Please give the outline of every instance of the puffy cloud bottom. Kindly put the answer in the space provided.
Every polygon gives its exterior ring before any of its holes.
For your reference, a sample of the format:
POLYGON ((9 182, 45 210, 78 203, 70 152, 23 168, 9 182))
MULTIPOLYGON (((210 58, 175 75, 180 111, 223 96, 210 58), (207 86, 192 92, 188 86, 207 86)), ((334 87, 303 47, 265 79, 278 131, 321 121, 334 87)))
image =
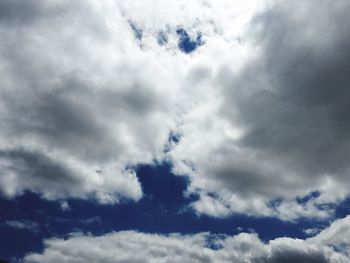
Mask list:
POLYGON ((45 249, 42 254, 28 254, 23 261, 27 263, 53 263, 58 262, 62 263, 99 262, 107 263, 112 262, 136 263, 159 262, 200 262, 204 263, 213 262, 232 262, 275 263, 279 262, 287 263, 291 262, 306 263, 341 263, 350 262, 349 254, 350 250, 350 216, 334 222, 327 228, 314 237, 304 240, 288 238, 278 238, 265 243, 260 240, 255 233, 243 233, 233 236, 224 236, 202 233, 191 235, 169 234, 171 235, 148 234, 131 231, 114 232, 101 236, 93 236, 76 233, 65 239, 49 239, 45 241, 45 249))

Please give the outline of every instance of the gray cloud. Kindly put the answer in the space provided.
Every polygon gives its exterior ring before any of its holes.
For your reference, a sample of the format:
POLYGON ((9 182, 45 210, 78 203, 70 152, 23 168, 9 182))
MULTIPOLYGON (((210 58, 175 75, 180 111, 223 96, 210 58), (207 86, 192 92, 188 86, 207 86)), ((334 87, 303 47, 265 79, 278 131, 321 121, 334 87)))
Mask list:
MULTIPOLYGON (((232 212, 257 214, 274 214, 285 219, 291 219, 303 216, 326 216, 332 213, 331 209, 319 209, 321 204, 337 202, 348 195, 349 153, 350 155, 348 106, 349 96, 348 86, 350 73, 349 47, 349 17, 346 11, 350 10, 349 1, 318 1, 311 0, 302 2, 273 1, 267 8, 252 19, 248 32, 245 36, 245 44, 251 54, 242 67, 235 68, 234 64, 223 65, 212 81, 218 87, 217 96, 221 99, 218 108, 208 113, 206 121, 211 124, 198 131, 195 127, 184 126, 183 137, 201 138, 190 148, 191 141, 184 139, 172 153, 180 171, 184 163, 191 163, 195 169, 191 191, 196 191, 203 196, 200 202, 193 206, 200 211, 213 215, 228 215, 232 212), (314 191, 319 191, 320 196, 310 200, 309 204, 299 205, 294 198, 298 196, 305 196, 314 191), (205 193, 217 192, 219 198, 204 197, 205 193), (271 205, 272 200, 280 199, 282 206, 271 205), (208 207, 217 207, 221 214, 208 207), (187 155, 186 148, 191 150, 187 155)), ((196 125, 202 124, 196 120, 196 125)))
POLYGON ((229 96, 237 104, 240 111, 240 119, 248 128, 248 132, 241 142, 242 146, 265 151, 267 154, 271 153, 272 157, 280 155, 282 160, 301 173, 305 173, 309 176, 323 174, 343 174, 347 172, 348 134, 349 121, 346 115, 349 95, 347 85, 349 78, 349 51, 349 44, 347 40, 350 32, 344 25, 350 21, 343 10, 348 10, 350 6, 346 1, 337 2, 329 1, 316 2, 311 0, 302 4, 298 3, 292 4, 285 1, 280 1, 269 10, 257 17, 253 21, 258 28, 256 37, 262 52, 243 73, 233 85, 234 89, 227 89, 229 96), (312 9, 312 14, 304 12, 312 9))
POLYGON ((4 23, 8 22, 9 23, 27 23, 40 16, 42 10, 41 5, 37 5, 34 1, 26 1, 16 0, 12 1, 8 0, 5 0, 0 2, 0 20, 4 23))
POLYGON ((323 263, 330 262, 330 260, 328 259, 326 254, 318 250, 310 251, 304 251, 299 249, 293 248, 295 247, 281 246, 283 247, 273 248, 276 250, 272 250, 272 254, 268 259, 264 260, 264 262, 273 263, 277 263, 281 262, 286 263, 300 262, 305 263, 317 263, 315 262, 323 263))
MULTIPOLYGON (((230 112, 228 105, 234 104, 239 112, 238 122, 244 126, 247 131, 239 143, 240 148, 252 150, 263 162, 278 163, 282 166, 282 170, 277 170, 276 174, 261 176, 258 171, 256 178, 271 184, 276 180, 284 191, 289 188, 297 192, 301 182, 307 186, 312 187, 316 179, 321 185, 327 176, 342 184, 348 184, 347 176, 349 171, 348 160, 350 147, 348 142, 349 120, 347 116, 349 93, 347 87, 349 79, 349 44, 347 40, 350 32, 344 25, 350 21, 344 11, 350 8, 349 2, 341 1, 336 3, 329 1, 316 2, 311 0, 304 3, 290 3, 286 1, 280 1, 271 8, 253 20, 253 26, 257 28, 254 35, 260 50, 257 58, 253 60, 231 86, 226 88, 227 101, 224 107, 226 114, 230 112), (292 173, 293 181, 287 175, 292 173)), ((249 181, 265 185, 257 180, 249 181)), ((271 191, 280 191, 277 189, 267 189, 271 191)))
POLYGON ((23 174, 27 176, 29 180, 35 180, 36 177, 40 180, 47 180, 47 182, 58 182, 60 185, 60 181, 69 184, 79 184, 78 180, 74 180, 74 176, 70 175, 68 170, 64 167, 43 155, 39 153, 29 152, 24 149, 16 149, 18 150, 0 151, 0 158, 8 160, 11 165, 12 162, 18 165, 12 165, 7 166, 8 169, 14 171, 14 172, 23 174))
POLYGON ((51 199, 70 197, 86 198, 93 197, 102 202, 117 202, 123 197, 138 200, 142 195, 140 186, 134 172, 126 168, 139 163, 151 163, 162 155, 163 148, 172 125, 172 119, 169 114, 172 104, 160 87, 160 83, 149 76, 155 67, 145 68, 141 65, 147 60, 142 58, 142 52, 134 43, 131 30, 117 5, 113 6, 115 13, 110 18, 118 27, 110 26, 105 23, 104 11, 98 8, 98 3, 93 1, 79 1, 72 4, 67 2, 29 1, 3 1, 1 5, 0 19, 4 20, 0 27, 0 31, 4 40, 0 44, 1 69, 0 116, 2 127, 0 134, 0 170, 1 192, 10 197, 27 190, 38 192, 51 199))
POLYGON ((0 132, 0 187, 2 194, 12 197, 26 190, 35 191, 50 199, 62 199, 66 197, 95 198, 102 203, 116 203, 124 197, 139 200, 143 193, 134 172, 127 167, 164 160, 174 163, 174 173, 190 176, 188 193, 195 192, 201 198, 191 206, 198 212, 220 217, 238 213, 265 216, 274 216, 291 221, 301 217, 329 217, 333 211, 331 204, 339 202, 348 195, 349 122, 347 117, 349 93, 347 89, 349 36, 347 11, 350 5, 345 1, 310 0, 299 3, 284 1, 269 1, 268 8, 256 15, 262 2, 255 0, 239 1, 225 0, 208 3, 197 1, 190 4, 184 0, 166 2, 153 0, 152 4, 126 1, 58 1, 15 1, 2 1, 0 8, 0 31, 2 38, 0 45, 0 121, 2 125, 0 132), (178 37, 175 32, 179 25, 193 38, 201 32, 205 45, 189 56, 178 51, 178 37), (178 134, 182 139, 164 152, 170 132, 178 134), (128 21, 133 21, 142 32, 142 46, 136 39, 128 21), (168 39, 166 45, 159 45, 157 39, 159 32, 167 28, 168 39), (305 202, 299 202, 297 197, 307 197, 305 202))

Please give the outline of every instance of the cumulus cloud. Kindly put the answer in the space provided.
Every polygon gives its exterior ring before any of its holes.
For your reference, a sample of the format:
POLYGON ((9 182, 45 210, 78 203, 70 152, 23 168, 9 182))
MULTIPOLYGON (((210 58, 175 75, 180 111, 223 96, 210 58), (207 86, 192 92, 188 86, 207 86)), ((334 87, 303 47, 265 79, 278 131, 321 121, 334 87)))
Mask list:
POLYGON ((190 192, 197 192, 201 198, 193 206, 198 212, 219 216, 224 216, 234 213, 247 213, 253 215, 277 215, 281 218, 291 220, 301 217, 329 217, 332 213, 332 208, 328 204, 337 202, 348 196, 349 174, 349 135, 348 101, 349 93, 347 87, 349 80, 349 29, 345 26, 350 22, 346 10, 350 9, 349 1, 317 1, 309 0, 304 2, 272 1, 267 8, 252 19, 249 29, 245 35, 245 44, 249 51, 243 66, 239 67, 232 62, 223 66, 212 79, 212 85, 216 87, 215 105, 200 112, 189 114, 182 127, 183 138, 171 154, 178 172, 193 174, 190 192))
POLYGON ((1 1, 1 22, 0 31, 4 41, 1 41, 1 66, 0 117, 2 125, 0 136, 0 188, 2 193, 10 197, 21 193, 26 190, 38 192, 48 199, 55 199, 69 197, 94 198, 103 203, 115 203, 124 197, 137 200, 142 196, 141 188, 134 172, 128 168, 139 163, 149 163, 160 156, 172 125, 172 117, 168 110, 172 108, 171 91, 163 88, 165 71, 160 70, 156 57, 143 52, 136 44, 127 20, 116 2, 111 1, 101 4, 97 1, 78 1, 74 3, 58 1, 1 1))
POLYGON ((349 257, 350 253, 350 216, 345 217, 345 218, 334 221, 329 228, 327 228, 314 237, 310 239, 310 242, 314 242, 324 244, 335 247, 336 249, 340 251, 344 251, 349 257))
POLYGON ((168 137, 182 121, 182 113, 190 110, 202 99, 198 86, 192 90, 191 86, 211 72, 207 65, 203 65, 202 60, 212 59, 217 47, 230 46, 242 30, 242 25, 248 21, 250 10, 255 9, 254 1, 247 1, 239 7, 242 13, 226 8, 229 1, 218 3, 194 2, 190 5, 185 1, 156 1, 151 5, 138 1, 80 1, 16 1, 1 1, 0 30, 3 40, 0 44, 1 65, 0 120, 3 125, 0 134, 0 189, 2 194, 8 197, 16 196, 27 190, 36 192, 48 199, 63 199, 67 197, 93 198, 102 203, 117 203, 123 198, 138 200, 142 195, 141 187, 131 167, 163 159, 168 137), (201 47, 208 46, 205 57, 194 59, 198 53, 192 52, 190 56, 183 53, 185 41, 193 45, 191 51, 197 50, 196 38, 200 40, 201 47), (232 29, 224 38, 216 38, 212 41, 207 37, 223 34, 222 24, 230 20, 232 29), (220 10, 222 17, 215 16, 220 10), (164 42, 158 42, 161 35, 164 42))
POLYGON ((348 17, 346 12, 350 7, 348 1, 310 0, 301 2, 279 1, 216 1, 154 0, 150 3, 143 1, 35 1, 5 0, 0 3, 0 32, 3 37, 0 43, 0 119, 2 126, 0 133, 0 191, 4 196, 13 197, 28 190, 40 193, 44 198, 60 200, 70 197, 95 199, 101 203, 115 203, 125 198, 139 200, 142 196, 142 190, 132 167, 164 160, 173 163, 175 174, 190 176, 189 194, 196 193, 200 198, 191 205, 196 212, 221 217, 237 213, 259 216, 275 216, 285 220, 294 220, 301 217, 327 218, 333 213, 333 205, 348 196, 349 151, 348 134, 348 46, 348 17), (169 146, 168 137, 175 133, 180 139, 169 146), (183 52, 187 44, 191 52, 187 54, 183 52))
POLYGON ((320 263, 325 262, 343 263, 350 262, 349 254, 350 236, 349 229, 350 216, 336 221, 329 227, 313 238, 304 240, 288 238, 278 238, 265 243, 260 240, 256 234, 241 233, 235 236, 224 236, 202 233, 191 235, 172 234, 168 235, 148 234, 131 231, 114 232, 101 236, 93 236, 76 233, 65 239, 46 239, 43 253, 28 254, 23 261, 32 263, 59 262, 154 262, 236 262, 274 263, 281 262, 320 263), (337 235, 343 231, 341 236, 337 235))

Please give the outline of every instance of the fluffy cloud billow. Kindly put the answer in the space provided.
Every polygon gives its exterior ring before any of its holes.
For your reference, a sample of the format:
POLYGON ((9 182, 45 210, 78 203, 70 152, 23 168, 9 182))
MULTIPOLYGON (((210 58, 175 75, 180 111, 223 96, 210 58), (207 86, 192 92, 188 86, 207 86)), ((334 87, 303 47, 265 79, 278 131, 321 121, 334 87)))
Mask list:
POLYGON ((202 66, 201 59, 193 59, 179 48, 179 32, 184 32, 182 38, 195 48, 194 36, 205 33, 212 34, 215 26, 210 19, 215 15, 210 7, 201 10, 202 2, 192 4, 199 12, 190 16, 190 8, 184 13, 180 3, 174 1, 165 6, 159 1, 154 2, 158 9, 146 8, 141 0, 134 3, 110 1, 77 1, 73 3, 62 1, 18 1, 1 1, 1 22, 0 31, 3 38, 1 45, 1 98, 0 117, 2 125, 0 139, 1 193, 11 198, 28 190, 39 193, 47 199, 62 199, 71 197, 96 199, 99 203, 117 203, 123 198, 138 200, 142 195, 141 187, 131 167, 163 160, 169 135, 177 129, 177 124, 182 122, 182 114, 192 108, 201 98, 192 100, 193 96, 198 96, 198 90, 189 88, 189 79, 195 82, 205 74, 207 65, 202 66), (172 7, 166 11, 169 15, 154 14, 158 10, 172 7), (165 40, 163 44, 159 44, 160 33, 165 40), (195 28, 198 19, 202 22, 195 28))
POLYGON ((193 235, 186 235, 174 234, 166 235, 148 234, 132 231, 113 232, 102 236, 93 236, 76 233, 65 239, 49 239, 45 241, 45 250, 41 253, 29 254, 24 258, 24 262, 32 263, 59 262, 141 262, 238 262, 271 263, 280 262, 327 263, 325 262, 340 263, 350 262, 349 253, 350 240, 349 225, 349 217, 332 222, 331 226, 314 237, 304 240, 288 238, 278 238, 265 243, 260 240, 256 234, 243 233, 233 236, 217 236, 206 233, 201 233, 193 235))
POLYGON ((42 193, 44 197, 51 199, 70 197, 95 198, 102 203, 115 203, 123 196, 137 201, 142 195, 141 189, 134 172, 127 167, 140 163, 150 163, 161 154, 172 126, 172 119, 170 110, 172 106, 171 91, 163 88, 163 79, 167 73, 160 70, 155 58, 143 53, 136 44, 127 19, 123 18, 117 4, 111 1, 102 5, 93 1, 78 1, 73 4, 59 1, 2 1, 1 33, 4 39, 1 43, 1 126, 0 139, 1 191, 8 196, 14 196, 26 190, 42 193), (22 4, 28 9, 24 14, 21 8, 22 4))
POLYGON ((348 108, 349 35, 347 11, 350 7, 348 1, 310 0, 301 2, 279 1, 152 1, 148 3, 141 1, 4 1, 0 3, 0 31, 2 38, 0 45, 0 190, 3 195, 12 198, 28 190, 39 193, 47 199, 63 201, 66 197, 94 199, 101 203, 117 203, 125 198, 137 201, 143 196, 133 166, 165 161, 172 163, 174 174, 190 177, 187 194, 195 194, 199 199, 190 205, 197 213, 223 217, 237 213, 258 216, 272 216, 287 220, 309 217, 328 218, 333 214, 333 206, 348 196, 349 177, 348 108), (180 140, 169 145, 170 134, 178 134, 180 140))
POLYGON ((329 217, 333 212, 329 203, 336 203, 348 196, 349 152, 348 128, 349 120, 346 113, 348 109, 349 55, 348 29, 345 25, 349 23, 346 12, 350 7, 347 1, 311 1, 302 2, 274 1, 263 11, 254 16, 244 37, 249 55, 242 67, 237 70, 237 64, 231 63, 222 66, 212 80, 212 84, 216 91, 217 105, 209 112, 204 111, 196 116, 189 114, 188 121, 182 125, 183 139, 172 153, 177 168, 180 172, 193 174, 193 181, 190 190, 199 194, 201 199, 193 205, 197 211, 211 215, 224 216, 234 213, 247 213, 253 215, 277 215, 281 218, 291 220, 301 217, 329 217))

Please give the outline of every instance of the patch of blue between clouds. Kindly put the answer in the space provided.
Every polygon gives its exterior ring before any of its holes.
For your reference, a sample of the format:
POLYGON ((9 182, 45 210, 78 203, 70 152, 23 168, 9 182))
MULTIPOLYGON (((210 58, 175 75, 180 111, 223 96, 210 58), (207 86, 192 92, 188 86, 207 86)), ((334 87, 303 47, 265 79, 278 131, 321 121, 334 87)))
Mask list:
POLYGON ((168 138, 168 141, 164 148, 164 151, 162 152, 166 153, 172 150, 173 147, 180 142, 181 138, 181 134, 180 134, 176 132, 171 132, 168 138))
POLYGON ((180 27, 180 28, 177 29, 176 32, 179 38, 178 46, 181 51, 188 54, 194 51, 200 46, 204 44, 203 40, 202 39, 202 33, 200 32, 197 33, 197 37, 194 39, 192 39, 186 30, 180 27))
POLYGON ((168 42, 168 34, 166 32, 162 31, 161 30, 158 34, 157 39, 158 44, 162 46, 167 44, 168 42))
POLYGON ((133 32, 134 36, 137 40, 141 41, 143 36, 143 30, 139 27, 133 22, 132 21, 128 21, 131 28, 133 32))
MULTIPOLYGON (((187 177, 174 175, 171 171, 172 167, 170 163, 159 163, 153 166, 147 165, 142 165, 135 168, 145 196, 138 202, 127 201, 114 205, 101 205, 92 200, 85 200, 73 199, 67 200, 71 209, 65 211, 61 210, 59 202, 45 200, 35 193, 28 192, 12 200, 0 198, 0 223, 13 220, 23 220, 35 222, 39 228, 34 231, 27 229, 16 229, 0 224, 0 237, 5 237, 0 239, 0 258, 11 261, 13 257, 22 258, 27 252, 39 251, 43 250, 42 243, 43 238, 58 237, 65 237, 72 232, 89 232, 96 236, 113 231, 132 230, 148 233, 173 233, 192 234, 200 232, 210 232, 219 235, 233 235, 238 233, 255 231, 263 241, 267 241, 283 235, 294 238, 306 238, 306 234, 302 230, 310 228, 325 228, 330 223, 306 219, 302 219, 294 223, 281 221, 275 218, 259 218, 237 215, 222 219, 215 218, 203 215, 198 217, 188 206, 192 202, 198 200, 197 195, 183 196, 188 186, 189 182, 187 177)), ((350 198, 336 208, 336 217, 341 218, 350 213, 350 198)), ((207 246, 213 249, 220 249, 216 242, 209 237, 207 241, 207 246)), ((177 136, 175 136, 170 140, 176 140, 177 136)))
POLYGON ((311 200, 319 197, 322 194, 318 191, 314 191, 305 196, 304 197, 300 197, 296 198, 296 201, 299 203, 297 204, 302 204, 306 203, 311 200))
MULTIPOLYGON (((193 39, 184 28, 180 27, 176 29, 176 33, 178 37, 178 48, 183 52, 187 54, 191 53, 197 49, 200 46, 204 44, 204 42, 202 39, 202 34, 201 32, 197 32, 197 36, 193 39)), ((135 39, 139 41, 142 41, 143 35, 143 30, 135 23, 131 21, 128 21, 129 24, 133 32, 135 39)), ((165 31, 161 30, 160 32, 159 30, 157 37, 157 41, 160 46, 163 46, 167 44, 169 40, 168 33, 165 31)))

